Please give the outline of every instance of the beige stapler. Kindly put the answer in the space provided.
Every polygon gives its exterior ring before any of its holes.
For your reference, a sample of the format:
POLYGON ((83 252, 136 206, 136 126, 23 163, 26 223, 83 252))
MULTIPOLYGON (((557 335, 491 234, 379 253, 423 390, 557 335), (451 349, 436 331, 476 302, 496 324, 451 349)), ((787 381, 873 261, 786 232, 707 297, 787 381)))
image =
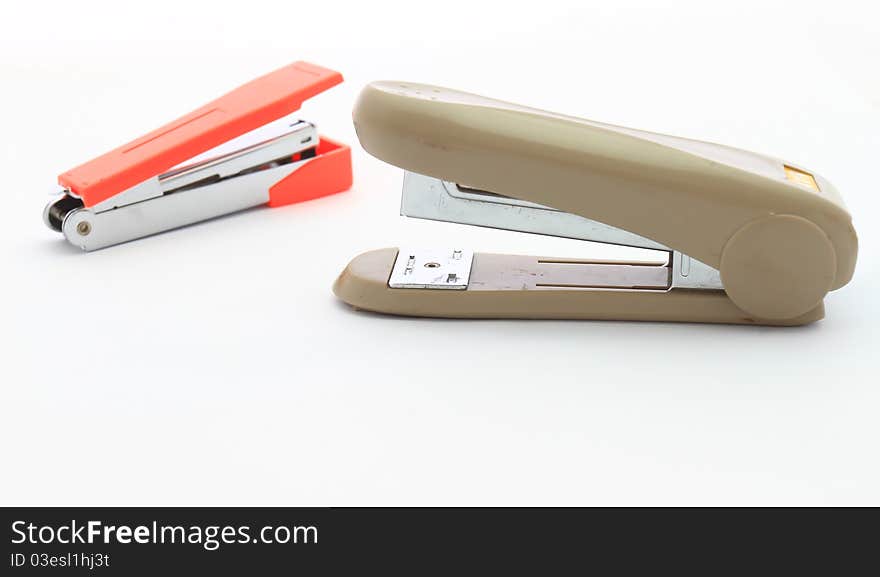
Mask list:
POLYGON ((447 249, 381 249, 357 256, 333 285, 337 296, 356 308, 399 315, 469 318, 605 319, 799 325, 823 318, 825 294, 846 284, 854 274, 858 239, 841 196, 825 178, 791 163, 730 147, 578 119, 433 86, 398 82, 376 82, 363 89, 352 115, 360 142, 371 155, 405 169, 401 214, 408 216, 667 251, 666 263, 614 262, 475 253, 454 244, 447 249))

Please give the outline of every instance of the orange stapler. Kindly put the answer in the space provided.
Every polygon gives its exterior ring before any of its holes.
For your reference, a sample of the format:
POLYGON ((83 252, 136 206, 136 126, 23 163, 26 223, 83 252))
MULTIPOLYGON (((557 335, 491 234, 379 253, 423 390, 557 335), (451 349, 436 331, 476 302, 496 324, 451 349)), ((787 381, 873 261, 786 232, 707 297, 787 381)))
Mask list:
POLYGON ((64 234, 67 240, 87 252, 264 204, 278 206, 308 200, 347 190, 352 183, 350 147, 319 135, 314 124, 300 120, 280 123, 280 119, 298 110, 305 100, 342 82, 341 73, 304 62, 296 62, 246 84, 171 123, 60 175, 58 181, 64 191, 44 209, 44 220, 49 227, 64 234))

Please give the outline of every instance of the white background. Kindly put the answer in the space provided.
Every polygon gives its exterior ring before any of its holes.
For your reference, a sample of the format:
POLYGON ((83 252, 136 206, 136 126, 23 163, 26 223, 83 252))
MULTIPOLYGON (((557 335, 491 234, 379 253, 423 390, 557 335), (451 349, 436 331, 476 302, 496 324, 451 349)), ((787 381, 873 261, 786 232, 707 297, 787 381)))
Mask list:
POLYGON ((5 505, 732 504, 880 504, 880 391, 877 376, 880 108, 880 16, 873 2, 503 2, 314 2, 6 2, 0 16, 0 156, 4 178, 0 286, 0 502, 5 505), (609 322, 446 321, 394 318, 354 312, 334 299, 330 284, 354 254, 384 246, 465 244, 479 250, 606 257, 631 256, 632 250, 401 218, 397 213, 402 172, 363 153, 352 130, 349 111, 361 86, 377 78, 422 81, 606 122, 723 143, 779 156, 814 169, 834 182, 848 202, 862 246, 852 284, 828 296, 826 320, 800 329, 609 322), (346 194, 279 209, 260 209, 92 253, 81 253, 41 224, 40 215, 59 173, 159 126, 248 80, 300 58, 342 71, 347 82, 307 103, 301 115, 354 148, 355 186, 346 194))

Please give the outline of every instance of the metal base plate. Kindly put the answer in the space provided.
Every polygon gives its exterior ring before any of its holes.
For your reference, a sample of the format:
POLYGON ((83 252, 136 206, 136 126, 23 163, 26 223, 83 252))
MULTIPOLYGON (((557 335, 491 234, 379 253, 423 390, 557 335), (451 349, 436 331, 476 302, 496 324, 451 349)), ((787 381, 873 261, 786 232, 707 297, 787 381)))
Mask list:
POLYGON ((392 288, 408 288, 462 290, 467 289, 473 262, 473 251, 461 249, 416 249, 403 247, 399 251, 387 285, 392 288))

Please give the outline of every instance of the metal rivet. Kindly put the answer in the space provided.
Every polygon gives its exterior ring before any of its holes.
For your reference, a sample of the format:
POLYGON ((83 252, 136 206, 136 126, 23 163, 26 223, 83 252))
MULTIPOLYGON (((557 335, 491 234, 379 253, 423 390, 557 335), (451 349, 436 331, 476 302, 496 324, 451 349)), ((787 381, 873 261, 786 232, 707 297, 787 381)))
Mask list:
POLYGON ((78 223, 76 229, 78 233, 82 236, 87 236, 91 231, 91 227, 90 223, 86 221, 81 221, 83 222, 78 223))

